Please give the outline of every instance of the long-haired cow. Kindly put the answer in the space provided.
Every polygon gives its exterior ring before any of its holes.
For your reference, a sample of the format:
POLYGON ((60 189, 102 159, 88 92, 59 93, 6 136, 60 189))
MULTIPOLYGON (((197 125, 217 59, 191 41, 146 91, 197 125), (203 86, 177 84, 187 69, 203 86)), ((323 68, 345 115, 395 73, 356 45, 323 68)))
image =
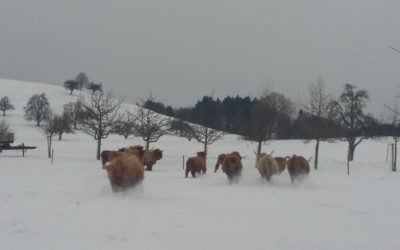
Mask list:
POLYGON ((204 152, 197 152, 197 156, 188 158, 186 162, 185 178, 188 178, 189 171, 194 179, 196 177, 196 173, 206 173, 206 163, 205 165, 206 157, 206 153, 204 152))
POLYGON ((273 175, 279 173, 279 165, 278 163, 272 156, 265 153, 264 153, 260 155, 260 157, 257 162, 257 167, 262 178, 264 178, 269 182, 272 176, 273 175))
POLYGON ((117 157, 122 155, 124 153, 120 151, 117 151, 103 150, 100 155, 101 156, 102 164, 102 168, 105 169, 106 164, 110 162, 113 159, 117 157))
POLYGON ((146 166, 146 170, 151 171, 154 164, 163 157, 162 152, 160 149, 155 149, 153 150, 146 150, 143 152, 142 159, 141 157, 144 166, 146 166))
POLYGON ((217 172, 219 165, 222 165, 222 169, 223 171, 227 176, 230 183, 231 183, 235 181, 237 182, 240 178, 243 167, 241 160, 243 157, 236 151, 233 152, 229 154, 220 154, 218 157, 214 172, 217 172))
POLYGON ((310 171, 309 162, 311 159, 308 162, 304 157, 300 156, 293 155, 288 161, 287 163, 287 167, 291 180, 292 184, 295 180, 301 181, 304 176, 309 174, 310 171))
POLYGON ((134 155, 124 154, 115 158, 108 164, 104 167, 107 171, 110 183, 113 191, 115 192, 121 190, 126 190, 126 189, 142 182, 144 178, 144 169, 142 163, 139 158, 134 155))

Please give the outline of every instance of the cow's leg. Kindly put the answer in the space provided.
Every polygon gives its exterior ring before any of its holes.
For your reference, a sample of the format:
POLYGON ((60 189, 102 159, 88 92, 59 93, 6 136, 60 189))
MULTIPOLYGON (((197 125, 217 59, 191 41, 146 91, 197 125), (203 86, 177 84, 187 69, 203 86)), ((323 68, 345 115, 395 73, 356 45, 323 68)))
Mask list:
POLYGON ((190 171, 189 168, 186 168, 185 174, 185 178, 188 178, 188 175, 190 171))

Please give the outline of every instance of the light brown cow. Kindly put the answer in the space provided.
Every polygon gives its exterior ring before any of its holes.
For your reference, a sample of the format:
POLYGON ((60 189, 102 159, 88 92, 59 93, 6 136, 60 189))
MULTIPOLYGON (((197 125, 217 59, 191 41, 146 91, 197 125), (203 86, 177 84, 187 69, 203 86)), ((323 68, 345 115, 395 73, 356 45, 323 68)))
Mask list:
POLYGON ((142 182, 144 178, 144 171, 143 166, 139 158, 134 155, 124 154, 115 158, 108 164, 104 167, 107 171, 110 183, 113 191, 116 192, 120 190, 126 190, 126 189, 142 182))
POLYGON ((105 165, 112 160, 117 157, 125 154, 132 155, 136 155, 140 160, 143 154, 143 147, 139 145, 135 145, 137 146, 132 146, 128 148, 119 148, 118 151, 105 150, 101 152, 101 156, 103 169, 105 169, 105 165))
POLYGON ((260 157, 257 162, 257 167, 261 176, 267 180, 269 182, 272 176, 273 175, 279 173, 279 167, 278 163, 272 156, 265 153, 264 153, 260 155, 260 157))
POLYGON ((191 173, 193 178, 197 177, 196 176, 196 173, 201 173, 201 171, 204 175, 206 172, 206 167, 205 163, 206 159, 206 153, 204 152, 197 152, 197 156, 188 158, 186 162, 186 165, 185 178, 188 178, 189 171, 191 173))
POLYGON ((101 153, 102 167, 104 169, 105 169, 105 165, 110 162, 110 161, 116 157, 120 156, 124 153, 123 152, 117 151, 103 150, 101 153))
POLYGON ((300 156, 293 155, 288 161, 287 163, 287 167, 291 180, 292 184, 295 180, 300 181, 302 180, 304 176, 308 175, 310 171, 309 162, 311 159, 307 161, 304 157, 300 156))
POLYGON ((277 162, 279 166, 279 174, 285 170, 286 169, 287 161, 290 157, 274 157, 274 158, 277 162))
POLYGON ((131 146, 127 148, 125 152, 135 155, 141 159, 142 158, 144 153, 144 149, 143 146, 139 145, 134 145, 136 146, 131 146))
POLYGON ((152 168, 155 163, 162 158, 162 152, 160 149, 156 149, 154 150, 146 150, 143 152, 142 159, 141 157, 144 166, 146 166, 146 170, 151 171, 152 171, 152 168))

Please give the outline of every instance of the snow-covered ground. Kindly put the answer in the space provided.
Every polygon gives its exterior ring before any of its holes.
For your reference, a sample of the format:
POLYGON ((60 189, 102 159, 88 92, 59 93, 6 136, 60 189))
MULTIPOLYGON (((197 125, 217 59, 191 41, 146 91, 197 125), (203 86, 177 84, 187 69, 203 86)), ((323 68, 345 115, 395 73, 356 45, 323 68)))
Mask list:
MULTIPOLYGON (((361 249, 400 249, 400 200, 398 196, 400 185, 400 174, 391 172, 386 161, 387 138, 365 141, 357 149, 350 176, 346 175, 346 143, 340 142, 334 144, 322 143, 319 171, 312 170, 309 176, 303 183, 292 185, 286 170, 279 176, 274 176, 271 183, 263 183, 254 165, 254 154, 255 144, 229 135, 209 147, 208 174, 195 179, 185 179, 182 167, 182 155, 189 156, 202 149, 202 144, 173 136, 166 136, 153 146, 164 149, 164 157, 154 168, 153 172, 146 172, 143 185, 122 193, 112 193, 106 173, 95 159, 96 142, 87 135, 80 133, 64 135, 64 140, 54 142, 55 157, 53 165, 47 157, 45 136, 40 133, 34 123, 23 120, 23 107, 31 95, 43 92, 47 93, 52 109, 59 113, 64 103, 75 100, 78 92, 71 96, 62 87, 33 83, 5 80, 0 80, 0 97, 7 95, 16 108, 4 117, 16 134, 16 144, 36 145, 37 149, 28 151, 25 158, 21 158, 21 152, 7 151, 0 153, 0 249, 66 249, 224 249, 361 249), (214 174, 213 169, 217 155, 234 150, 245 154, 243 176, 238 184, 229 185, 226 177, 221 171, 214 174)), ((274 156, 297 154, 309 157, 313 155, 314 143, 305 144, 301 141, 271 141, 263 146, 266 153, 275 150, 274 156)), ((103 141, 103 149, 113 149, 124 146, 144 143, 139 139, 125 140, 121 137, 113 136, 103 141)))

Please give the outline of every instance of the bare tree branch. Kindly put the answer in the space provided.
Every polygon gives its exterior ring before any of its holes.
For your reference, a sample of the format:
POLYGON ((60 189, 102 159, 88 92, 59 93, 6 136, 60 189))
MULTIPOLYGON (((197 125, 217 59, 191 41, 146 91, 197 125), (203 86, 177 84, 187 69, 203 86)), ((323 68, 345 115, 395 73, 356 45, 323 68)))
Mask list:
POLYGON ((146 148, 148 151, 150 143, 156 142, 163 136, 170 133, 171 123, 170 118, 164 116, 144 107, 147 102, 154 102, 155 98, 150 95, 146 100, 142 100, 137 104, 138 108, 137 112, 135 114, 131 114, 133 117, 133 121, 132 125, 135 130, 137 135, 141 137, 146 143, 146 148))
POLYGON ((98 142, 96 159, 100 159, 101 144, 101 140, 107 138, 110 134, 115 132, 115 124, 118 119, 118 112, 120 108, 122 101, 117 101, 113 100, 111 92, 107 93, 100 92, 96 92, 90 96, 89 100, 87 100, 81 95, 78 100, 82 105, 82 109, 78 125, 78 129, 91 136, 98 142))

